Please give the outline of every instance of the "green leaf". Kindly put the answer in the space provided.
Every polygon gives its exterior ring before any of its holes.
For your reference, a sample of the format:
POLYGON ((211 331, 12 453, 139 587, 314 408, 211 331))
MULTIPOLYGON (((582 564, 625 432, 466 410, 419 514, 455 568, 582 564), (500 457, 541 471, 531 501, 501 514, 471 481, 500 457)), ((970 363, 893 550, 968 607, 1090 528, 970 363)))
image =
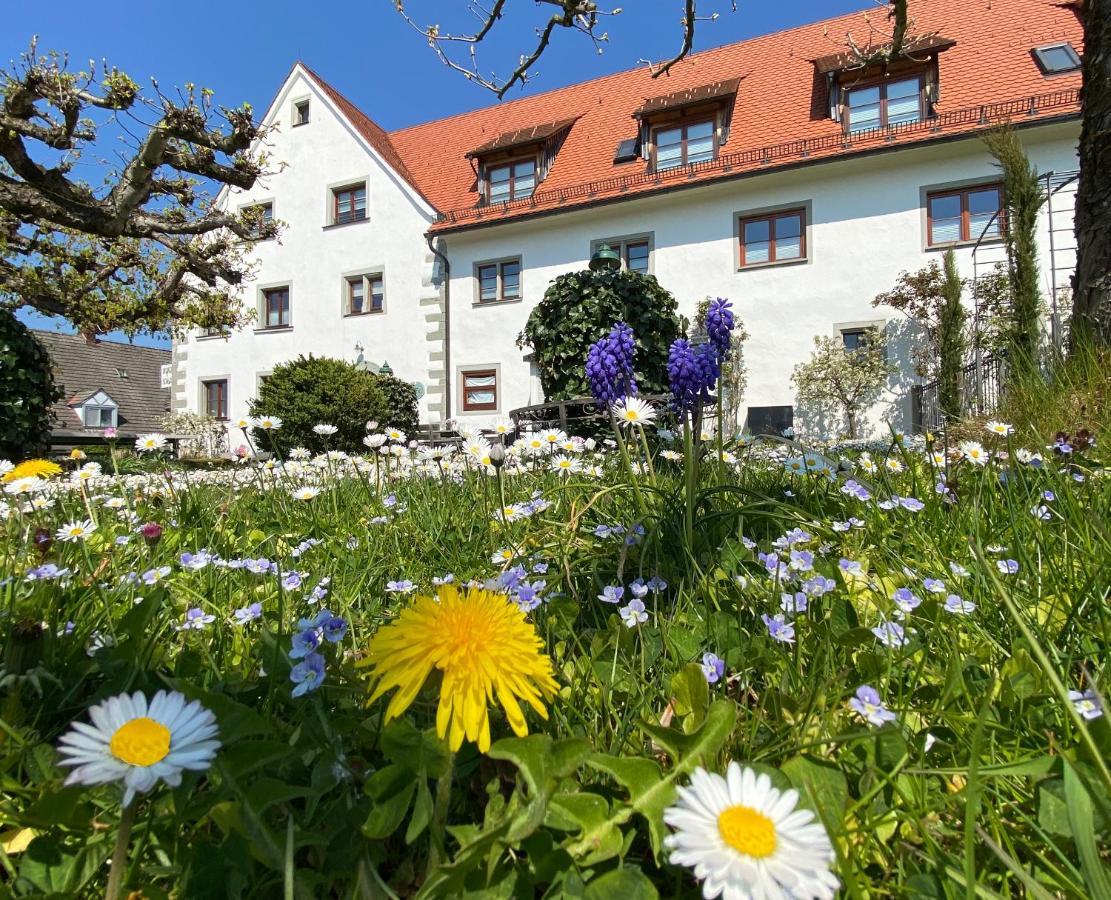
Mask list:
POLYGON ((381 734, 381 745, 383 753, 391 762, 406 765, 412 772, 425 774, 437 779, 445 769, 448 757, 445 743, 435 735, 434 728, 422 732, 405 719, 397 719, 384 728, 381 734))
POLYGON ((695 663, 690 663, 671 678, 671 690, 675 714, 684 718, 684 731, 691 732, 702 722, 709 705, 709 686, 701 667, 695 663))
POLYGON ((405 816, 415 789, 415 779, 413 771, 404 765, 394 764, 385 767, 368 778, 364 786, 364 792, 374 800, 374 805, 362 827, 363 835, 373 839, 381 839, 389 836, 399 827, 405 816))
POLYGON ((1095 830, 1092 800, 1076 769, 1066 759, 1064 770, 1064 789, 1069 821, 1080 860, 1081 869, 1091 900, 1111 900, 1111 877, 1101 858, 1095 839, 1095 830))
POLYGON ((656 726, 640 726, 677 757, 673 767, 665 776, 656 761, 637 757, 616 757, 604 754, 593 754, 588 761, 589 765, 610 775, 629 791, 629 802, 616 807, 608 820, 583 835, 566 849, 574 856, 583 856, 592 851, 600 839, 598 832, 614 825, 621 825, 635 814, 643 816, 647 823, 654 856, 658 861, 666 830, 662 818, 664 810, 674 801, 676 780, 719 752, 731 733, 736 719, 736 706, 731 700, 721 699, 712 704, 701 728, 689 735, 656 726))
POLYGON ((1064 795, 1064 781, 1061 777, 1042 780, 1037 786, 1037 813, 1039 826, 1051 835, 1072 838, 1072 829, 1064 795))
POLYGON ((264 741, 241 741, 225 747, 221 752, 224 765, 238 779, 259 769, 268 768, 272 769, 275 763, 285 757, 295 755, 292 749, 286 742, 264 741))
POLYGON ((288 784, 276 778, 262 778, 248 786, 245 792, 245 799, 256 814, 260 814, 270 806, 306 796, 308 792, 306 788, 288 784))
POLYGON ((630 867, 623 867, 603 874, 588 883, 584 895, 585 900, 657 900, 659 893, 650 879, 638 869, 630 867))
POLYGON ((492 745, 488 754, 492 758, 513 762, 529 790, 528 802, 525 807, 515 818, 509 835, 511 840, 520 840, 535 831, 543 821, 548 801, 556 789, 560 780, 572 774, 586 762, 591 752, 589 743, 583 739, 575 738, 554 742, 548 735, 537 734, 519 738, 502 739, 492 745))
POLYGON ((790 778, 793 784, 808 801, 810 806, 833 834, 839 834, 843 828, 844 814, 850 799, 848 784, 843 772, 831 763, 800 755, 785 762, 781 768, 790 778))
POLYGON ((418 777, 416 785, 416 796, 413 806, 413 810, 405 836, 405 843, 410 846, 423 832, 430 822, 433 805, 432 797, 426 779, 418 777))
POLYGON ((622 834, 610 818, 610 806, 605 798, 594 793, 578 792, 556 795, 550 801, 544 824, 549 828, 580 833, 589 835, 590 846, 583 846, 580 864, 584 867, 595 865, 620 854, 623 843, 622 834))

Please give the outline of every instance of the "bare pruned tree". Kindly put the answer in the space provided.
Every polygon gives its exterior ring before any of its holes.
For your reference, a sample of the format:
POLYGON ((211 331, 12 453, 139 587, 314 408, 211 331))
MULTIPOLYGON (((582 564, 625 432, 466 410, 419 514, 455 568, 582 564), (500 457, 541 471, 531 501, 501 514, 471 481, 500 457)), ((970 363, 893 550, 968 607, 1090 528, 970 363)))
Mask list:
MULTIPOLYGON (((477 49, 507 12, 508 0, 494 0, 488 4, 479 0, 466 0, 466 11, 476 19, 476 29, 455 34, 446 32, 437 25, 420 26, 406 11, 403 0, 394 0, 397 10, 407 23, 423 36, 442 63, 474 83, 493 92, 501 99, 516 85, 524 86, 536 76, 535 67, 558 29, 576 31, 586 36, 600 54, 609 39, 608 32, 598 30, 604 20, 622 13, 621 7, 603 9, 593 0, 534 0, 537 6, 555 8, 542 27, 536 29, 537 41, 530 51, 520 55, 517 65, 507 77, 483 73, 479 65, 477 49), (463 62, 456 58, 455 47, 462 48, 463 62)), ((658 63, 642 60, 654 77, 663 76, 692 51, 696 27, 699 22, 717 20, 718 12, 699 16, 696 0, 678 0, 680 8, 681 45, 677 53, 668 60, 658 63)), ((736 11, 736 0, 731 1, 732 10, 736 11)))
POLYGON ((267 130, 255 121, 250 105, 232 109, 214 106, 211 91, 188 85, 172 99, 152 81, 153 97, 143 98, 134 80, 115 68, 72 72, 65 57, 53 52, 40 57, 34 40, 29 49, 12 68, 0 71, 0 305, 12 308, 23 306, 67 317, 83 332, 158 330, 178 331, 189 326, 235 326, 244 316, 236 297, 237 288, 251 272, 246 253, 256 240, 275 236, 278 226, 255 209, 230 213, 216 204, 214 192, 225 186, 249 190, 269 169, 264 145, 267 130), (95 146, 103 128, 117 133, 120 146, 113 159, 82 160, 83 152, 95 146), (98 186, 75 174, 82 167, 106 176, 98 186))

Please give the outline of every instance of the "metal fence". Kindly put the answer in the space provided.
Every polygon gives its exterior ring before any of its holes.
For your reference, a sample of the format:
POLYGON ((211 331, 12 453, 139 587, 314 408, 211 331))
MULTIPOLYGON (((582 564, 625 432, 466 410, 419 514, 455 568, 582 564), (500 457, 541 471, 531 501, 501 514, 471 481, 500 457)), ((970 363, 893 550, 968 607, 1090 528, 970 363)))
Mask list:
MULTIPOLYGON (((973 416, 989 414, 997 408, 1001 397, 1006 371, 1005 360, 997 356, 987 356, 966 366, 959 375, 960 409, 952 412, 959 416, 973 416)), ((935 380, 925 384, 913 386, 911 391, 912 409, 912 429, 915 434, 943 429, 945 421, 940 404, 939 381, 935 380)))

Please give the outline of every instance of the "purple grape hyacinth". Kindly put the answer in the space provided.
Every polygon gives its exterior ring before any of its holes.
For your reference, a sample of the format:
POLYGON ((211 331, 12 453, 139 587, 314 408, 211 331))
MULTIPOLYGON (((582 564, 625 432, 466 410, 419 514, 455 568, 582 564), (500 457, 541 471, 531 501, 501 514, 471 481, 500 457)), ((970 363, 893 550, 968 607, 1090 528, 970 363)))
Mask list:
POLYGON ((609 407, 624 397, 636 394, 636 387, 633 370, 635 354, 634 336, 631 328, 623 322, 617 322, 606 337, 600 339, 589 348, 585 371, 592 394, 599 404, 609 407))
POLYGON ((731 346, 731 333, 736 324, 730 300, 723 298, 717 298, 709 303, 705 316, 705 328, 711 344, 716 350, 719 362, 724 359, 731 346))
POLYGON ((711 389, 715 386, 720 373, 716 350, 712 344, 704 344, 694 347, 685 339, 680 338, 673 342, 669 351, 668 368, 670 387, 673 397, 673 405, 678 412, 689 412, 711 400, 711 389))

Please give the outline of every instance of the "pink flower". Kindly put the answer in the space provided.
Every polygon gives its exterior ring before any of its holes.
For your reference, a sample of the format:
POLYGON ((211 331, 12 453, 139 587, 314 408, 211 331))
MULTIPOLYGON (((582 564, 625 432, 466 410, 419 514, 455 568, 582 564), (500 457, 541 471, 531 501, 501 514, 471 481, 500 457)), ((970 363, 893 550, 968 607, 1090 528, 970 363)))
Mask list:
POLYGON ((105 428, 103 434, 105 439, 112 440, 116 439, 118 435, 118 428, 109 426, 105 428))

